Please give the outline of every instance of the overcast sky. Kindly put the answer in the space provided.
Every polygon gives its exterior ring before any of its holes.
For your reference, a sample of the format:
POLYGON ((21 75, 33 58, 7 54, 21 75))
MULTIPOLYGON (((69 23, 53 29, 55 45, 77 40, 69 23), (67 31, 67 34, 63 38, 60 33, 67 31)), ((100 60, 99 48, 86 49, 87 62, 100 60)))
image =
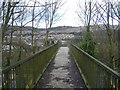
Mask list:
MULTIPOLYGON (((60 26, 79 26, 78 20, 76 12, 77 6, 77 2, 80 0, 64 0, 62 1, 66 3, 58 10, 58 13, 63 14, 60 20, 58 20, 54 25, 53 23, 53 27, 60 26)), ((44 23, 43 22, 40 26, 40 27, 44 27, 44 23)))
MULTIPOLYGON (((75 13, 77 5, 76 7, 76 5, 77 1, 80 1, 78 0, 62 0, 64 4, 64 2, 66 2, 58 11, 59 14, 63 14, 63 17, 62 15, 61 20, 57 21, 53 26, 53 27, 60 26, 65 26, 63 25, 68 26, 78 26, 78 24, 76 20, 78 19, 76 19, 77 17, 76 13, 75 13)), ((39 27, 43 27, 44 28, 45 27, 45 23, 41 23, 39 27)), ((36 0, 39 1, 40 3, 44 2, 43 3, 47 0, 36 0)), ((1 7, 1 2, 5 1, 4 0, 0 0, 0 5, 1 7)), ((35 1, 33 0, 24 0, 28 2, 31 1, 35 1)), ((28 26, 32 24, 30 23, 29 23, 28 26)), ((13 0, 16 1, 18 0, 13 0)), ((7 1, 9 0, 5 0, 7 1)))
POLYGON ((55 26, 61 25, 62 27, 62 25, 69 26, 78 26, 77 19, 77 14, 75 12, 77 8, 77 4, 78 0, 67 0, 65 4, 63 4, 65 5, 61 7, 60 12, 63 13, 64 13, 64 14, 60 21, 55 24, 55 26))
MULTIPOLYGON (((66 2, 59 10, 58 12, 61 14, 64 14, 61 19, 62 20, 60 20, 53 25, 53 27, 60 26, 78 26, 83 25, 85 24, 81 22, 78 17, 76 12, 78 9, 78 4, 81 3, 79 4, 83 5, 85 1, 87 2, 91 0, 63 0, 61 1, 66 2)), ((107 1, 107 0, 92 0, 90 1, 95 2, 96 1, 100 3, 100 2, 107 1)), ((44 25, 46 24, 42 23, 40 27, 46 27, 44 25)), ((108 0, 110 1, 120 1, 118 0, 108 0)))
MULTIPOLYGON (((78 17, 76 12, 78 8, 78 6, 77 6, 80 1, 81 5, 82 5, 85 0, 61 0, 64 2, 67 2, 59 9, 58 13, 63 14, 64 14, 61 19, 62 20, 60 20, 53 25, 53 27, 60 26, 78 26, 83 25, 82 21, 81 23, 78 17)), ((45 23, 41 23, 39 27, 45 28, 45 23)), ((46 1, 44 0, 38 0, 40 3, 46 1)), ((106 1, 104 0, 96 0, 100 2, 101 1, 106 1)), ((118 0, 109 0, 112 1, 120 1, 118 0)), ((90 1, 88 0, 86 0, 86 1, 90 1)), ((30 0, 25 0, 28 1, 30 0)))

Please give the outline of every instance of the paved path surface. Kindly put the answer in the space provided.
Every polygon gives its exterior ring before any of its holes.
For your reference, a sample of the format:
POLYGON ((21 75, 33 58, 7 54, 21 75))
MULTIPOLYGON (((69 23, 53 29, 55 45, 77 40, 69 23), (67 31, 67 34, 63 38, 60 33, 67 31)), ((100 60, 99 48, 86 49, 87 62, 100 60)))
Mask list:
POLYGON ((50 64, 47 69, 38 83, 35 88, 72 88, 70 89, 75 88, 84 88, 86 87, 79 72, 78 71, 78 70, 73 59, 72 59, 68 53, 69 52, 69 48, 67 47, 60 47, 57 53, 55 58, 50 64))

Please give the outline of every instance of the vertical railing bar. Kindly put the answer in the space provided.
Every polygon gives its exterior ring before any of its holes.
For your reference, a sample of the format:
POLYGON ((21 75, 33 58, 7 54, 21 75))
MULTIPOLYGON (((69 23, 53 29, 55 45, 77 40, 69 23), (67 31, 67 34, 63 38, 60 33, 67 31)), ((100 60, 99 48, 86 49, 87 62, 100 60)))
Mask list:
MULTIPOLYGON (((22 60, 18 62, 13 65, 7 67, 3 69, 2 70, 2 77, 4 78, 2 82, 3 87, 1 88, 27 88, 24 86, 28 85, 28 88, 32 87, 32 86, 34 83, 37 77, 33 74, 37 74, 33 71, 35 70, 33 68, 35 67, 30 67, 37 62, 39 60, 41 63, 41 60, 40 60, 36 58, 36 61, 35 59, 34 61, 35 57, 39 57, 40 54, 41 56, 43 52, 43 54, 47 53, 48 51, 49 54, 47 58, 46 58, 45 54, 44 56, 46 60, 47 59, 45 63, 44 61, 44 65, 47 65, 45 64, 48 63, 49 60, 48 59, 52 57, 53 53, 54 55, 57 50, 57 48, 54 48, 59 44, 57 43, 55 44, 50 46, 43 50, 24 60, 22 60), (20 82, 24 80, 23 79, 27 80, 28 80, 22 83, 20 82), (30 81, 27 79, 30 78, 31 78, 31 81, 30 81), (50 54, 49 52, 50 50, 51 52, 50 54), (29 73, 31 76, 29 77, 29 73), (28 65, 27 67, 25 66, 28 65), (25 70, 22 69, 24 68, 25 70), (27 71, 28 69, 28 73, 27 71), (21 81, 20 79, 21 77, 21 81), (20 80, 17 80, 18 79, 20 80), (20 85, 17 85, 18 84, 20 85)), ((41 70, 45 67, 45 66, 43 66, 41 70)), ((40 65, 39 67, 41 67, 40 65)))
POLYGON ((92 56, 85 52, 81 49, 74 45, 71 46, 73 46, 83 53, 91 59, 93 60, 91 61, 93 61, 105 70, 109 73, 113 74, 115 77, 120 78, 120 74, 109 67, 98 60, 92 56))
MULTIPOLYGON (((84 55, 82 56, 83 58, 80 59, 83 59, 86 64, 85 66, 86 66, 86 70, 85 67, 83 65, 79 65, 81 68, 84 69, 85 71, 82 70, 83 72, 81 72, 86 74, 86 73, 89 74, 89 76, 87 75, 86 76, 88 76, 88 77, 86 77, 89 82, 88 82, 90 85, 92 85, 92 87, 94 87, 94 84, 97 85, 96 87, 99 87, 99 88, 102 87, 102 88, 114 88, 114 87, 117 87, 118 88, 120 87, 119 84, 120 83, 120 74, 115 71, 109 67, 104 64, 96 59, 85 52, 83 50, 79 49, 77 46, 74 45, 71 45, 72 47, 69 47, 74 49, 70 49, 70 50, 73 50, 71 52, 77 52, 72 54, 76 54, 78 53, 84 55), (92 78, 93 76, 90 75, 94 75, 96 77, 101 78, 97 80, 100 80, 98 81, 99 85, 98 84, 95 84, 95 81, 96 79, 95 80, 93 80, 93 85, 92 82, 90 81, 89 80, 91 80, 95 78, 92 78), (116 86, 117 84, 115 84, 117 78, 118 79, 118 86, 116 86), (89 70, 93 70, 93 72, 94 74, 91 74, 89 70), (99 72, 99 74, 96 75, 96 76, 94 74, 97 74, 95 72, 99 72), (97 65, 94 67, 94 66, 91 65, 97 65), (94 69, 96 66, 97 70, 96 69, 94 69), (87 60, 87 61, 85 59, 89 59, 89 60, 87 60), (89 70, 87 69, 88 66, 89 70), (92 77, 90 78, 90 76, 92 77), (88 57, 86 58, 86 57, 88 57), (74 48, 73 47, 74 47, 74 48), (78 51, 79 51, 79 52, 78 51), (83 53, 83 54, 82 53, 83 53), (86 62, 85 61, 86 61, 86 62), (89 62, 89 63, 88 63, 89 62), (82 67, 83 66, 83 67, 82 67), (93 69, 92 69, 93 68, 93 69), (91 83, 91 84, 90 83, 91 83)), ((80 62, 82 62, 82 60, 79 60, 80 62)), ((90 87, 91 87, 91 86, 90 87)))

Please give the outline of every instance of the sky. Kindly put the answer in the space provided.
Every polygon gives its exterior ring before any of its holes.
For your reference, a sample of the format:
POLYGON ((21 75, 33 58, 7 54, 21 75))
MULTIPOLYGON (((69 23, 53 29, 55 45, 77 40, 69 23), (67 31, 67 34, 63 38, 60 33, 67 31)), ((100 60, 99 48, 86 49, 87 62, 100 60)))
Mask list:
MULTIPOLYGON (((78 17, 76 12, 78 8, 78 4, 80 1, 81 5, 82 5, 82 4, 85 0, 61 0, 66 3, 62 6, 61 7, 58 11, 59 14, 63 14, 63 15, 59 21, 57 21, 54 25, 53 23, 53 27, 60 26, 78 26, 83 25, 82 21, 81 23, 78 17)), ((44 28, 45 28, 45 23, 41 23, 39 27, 44 28)), ((41 3, 45 1, 46 0, 37 0, 41 3)), ((104 0, 96 0, 100 2, 101 1, 106 1, 104 0)), ((120 1, 118 0, 109 0, 112 1, 120 1)), ((32 24, 28 24, 28 26, 30 25, 32 24)), ((86 0, 87 1, 89 0, 86 0)))
POLYGON ((56 23, 55 26, 61 25, 62 27, 62 25, 65 26, 63 25, 68 26, 78 26, 79 25, 77 21, 77 13, 76 15, 77 4, 78 0, 67 0, 63 7, 60 8, 63 8, 59 10, 63 10, 59 12, 63 13, 64 13, 64 14, 59 22, 56 23))
MULTIPOLYGON (((61 13, 65 11, 65 14, 61 20, 62 21, 57 22, 54 26, 62 25, 61 26, 63 25, 68 26, 80 26, 85 24, 83 23, 82 23, 78 17, 77 13, 76 13, 78 9, 78 4, 80 3, 81 6, 83 6, 85 1, 87 2, 90 1, 90 0, 66 0, 66 2, 64 6, 63 6, 61 10, 62 10, 61 13)), ((102 3, 100 2, 108 1, 106 0, 91 0, 93 2, 97 2, 102 3)), ((120 0, 108 0, 111 2, 117 2, 120 0)), ((81 14, 81 11, 80 12, 81 14)))
MULTIPOLYGON (((79 0, 62 0, 63 4, 64 2, 66 3, 62 6, 61 7, 58 11, 58 13, 59 13, 63 16, 59 19, 61 20, 58 20, 54 25, 53 23, 53 27, 60 26, 78 26, 77 18, 76 20, 77 14, 75 13, 77 6, 76 5, 79 0)), ((39 27, 43 27, 44 28, 45 27, 45 23, 41 23, 39 27)), ((46 0, 36 0, 39 1, 41 3, 45 1, 46 0)), ((28 26, 30 25, 32 24, 28 24, 28 26)))
MULTIPOLYGON (((80 2, 80 5, 84 5, 84 2, 87 1, 85 2, 91 1, 89 0, 66 0, 62 0, 64 4, 64 2, 66 3, 62 6, 61 7, 58 11, 58 13, 63 14, 63 15, 60 20, 56 22, 56 23, 52 25, 52 27, 61 26, 72 26, 77 27, 85 24, 79 20, 81 19, 79 19, 77 13, 76 12, 78 9, 78 5, 80 2)), ((107 0, 91 0, 93 2, 97 1, 98 2, 100 3, 107 0)), ((40 26, 41 27, 45 28, 43 27, 45 27, 45 23, 41 23, 40 26)), ((120 1, 118 0, 108 0, 110 1, 114 1, 112 2, 116 1, 120 1)), ((44 0, 37 0, 40 1, 46 1, 44 0)))
MULTIPOLYGON (((76 13, 77 6, 77 2, 80 0, 63 0, 63 4, 64 3, 58 11, 58 13, 59 13, 63 16, 59 19, 61 20, 59 20, 51 26, 54 26, 52 27, 61 26, 79 26, 80 24, 78 22, 78 17, 76 13)), ((40 27, 46 27, 44 25, 46 24, 42 23, 41 23, 40 27)))
MULTIPOLYGON (((75 13, 77 5, 76 7, 76 5, 77 1, 80 1, 78 0, 62 0, 63 4, 65 1, 65 4, 58 10, 58 14, 59 12, 62 16, 59 21, 57 21, 54 25, 53 23, 53 27, 60 26, 78 26, 77 19, 76 20, 77 14, 75 13)), ((45 28, 43 27, 45 27, 45 23, 41 23, 39 27, 45 28)), ((46 0, 36 0, 39 1, 41 3, 45 1, 46 0)), ((24 0, 27 1, 31 1, 29 0, 24 0)), ((28 24, 28 26, 30 25, 32 24, 28 24)), ((13 0, 16 1, 18 0, 13 0)), ((1 0, 3 1, 5 0, 1 0)))

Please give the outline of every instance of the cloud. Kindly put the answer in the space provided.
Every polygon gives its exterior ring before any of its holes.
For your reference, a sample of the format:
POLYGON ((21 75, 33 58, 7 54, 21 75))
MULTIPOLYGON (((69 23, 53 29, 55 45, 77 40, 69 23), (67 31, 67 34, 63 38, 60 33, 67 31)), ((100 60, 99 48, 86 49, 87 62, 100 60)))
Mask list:
POLYGON ((67 0, 67 2, 63 5, 65 6, 62 6, 59 12, 59 13, 63 14, 61 13, 65 13, 60 21, 55 24, 54 26, 60 26, 58 25, 63 26, 61 25, 70 26, 77 26, 78 25, 76 21, 77 15, 75 12, 76 10, 76 6, 77 8, 76 2, 79 0, 67 0))

